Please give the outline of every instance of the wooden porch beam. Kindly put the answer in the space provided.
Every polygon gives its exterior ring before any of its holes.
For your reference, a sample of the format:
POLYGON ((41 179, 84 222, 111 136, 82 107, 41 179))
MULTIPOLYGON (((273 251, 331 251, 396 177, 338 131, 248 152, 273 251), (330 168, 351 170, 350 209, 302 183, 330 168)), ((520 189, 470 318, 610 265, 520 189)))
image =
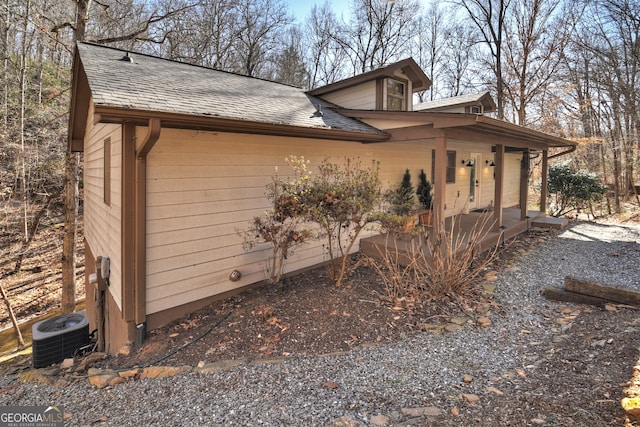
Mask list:
POLYGON ((542 158, 541 185, 540 206, 540 210, 544 216, 546 215, 547 207, 548 185, 548 150, 543 150, 542 158))
POLYGON ((525 220, 528 215, 528 183, 530 167, 530 155, 529 150, 525 149, 522 154, 521 164, 520 171, 520 194, 519 203, 521 212, 520 217, 521 220, 525 220))
POLYGON ((537 149, 539 150, 548 149, 548 144, 540 143, 524 140, 519 140, 512 136, 499 134, 490 132, 483 132, 477 129, 471 130, 472 129, 452 128, 446 130, 449 139, 473 143, 496 144, 500 144, 505 146, 529 149, 537 149))
POLYGON ((493 214, 494 218, 494 231, 499 233, 503 224, 503 217, 502 206, 504 174, 504 160, 505 146, 501 144, 496 144, 495 161, 495 171, 494 210, 493 214))
POLYGON ((435 165, 431 165, 434 169, 435 182, 434 183, 434 195, 433 200, 435 220, 434 221, 434 231, 438 234, 444 231, 446 194, 446 181, 447 159, 447 136, 445 134, 435 138, 435 165))

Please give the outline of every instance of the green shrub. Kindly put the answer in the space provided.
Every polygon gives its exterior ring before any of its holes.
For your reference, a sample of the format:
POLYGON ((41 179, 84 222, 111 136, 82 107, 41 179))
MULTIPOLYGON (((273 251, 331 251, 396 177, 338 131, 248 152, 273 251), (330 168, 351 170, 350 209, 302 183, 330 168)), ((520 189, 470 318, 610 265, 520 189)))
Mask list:
POLYGON ((548 187, 549 195, 551 199, 549 205, 549 214, 556 217, 569 213, 578 209, 591 208, 593 203, 601 201, 606 188, 597 176, 582 171, 576 170, 566 165, 553 165, 549 168, 548 187))

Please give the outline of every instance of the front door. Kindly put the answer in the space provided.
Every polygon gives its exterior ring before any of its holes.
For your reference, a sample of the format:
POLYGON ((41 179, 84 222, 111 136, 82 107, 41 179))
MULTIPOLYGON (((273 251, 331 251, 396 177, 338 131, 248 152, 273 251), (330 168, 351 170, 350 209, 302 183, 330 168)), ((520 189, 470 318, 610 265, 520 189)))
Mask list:
POLYGON ((469 174, 469 210, 471 210, 479 208, 480 188, 480 167, 481 155, 478 153, 471 153, 470 157, 471 163, 469 174))

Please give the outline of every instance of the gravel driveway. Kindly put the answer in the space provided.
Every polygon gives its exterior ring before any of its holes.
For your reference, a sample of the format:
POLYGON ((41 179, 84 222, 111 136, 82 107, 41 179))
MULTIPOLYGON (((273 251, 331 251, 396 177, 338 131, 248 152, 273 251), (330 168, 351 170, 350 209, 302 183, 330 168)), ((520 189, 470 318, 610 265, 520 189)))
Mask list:
POLYGON ((637 310, 620 308, 614 311, 550 302, 539 295, 541 287, 562 285, 565 275, 597 280, 640 290, 640 229, 626 226, 579 223, 537 246, 510 268, 501 272, 495 282, 495 300, 501 306, 491 318, 492 324, 484 328, 467 325, 459 331, 439 334, 423 333, 411 336, 395 344, 356 349, 348 353, 319 357, 295 357, 279 363, 243 364, 224 371, 205 374, 191 372, 168 378, 134 381, 99 390, 83 379, 64 387, 19 382, 14 374, 0 377, 0 405, 61 405, 69 416, 66 425, 151 426, 269 425, 274 426, 422 425, 427 426, 565 425, 624 425, 624 414, 618 404, 623 392, 619 384, 629 379, 640 342, 637 310), (589 394, 572 398, 584 388, 589 394))

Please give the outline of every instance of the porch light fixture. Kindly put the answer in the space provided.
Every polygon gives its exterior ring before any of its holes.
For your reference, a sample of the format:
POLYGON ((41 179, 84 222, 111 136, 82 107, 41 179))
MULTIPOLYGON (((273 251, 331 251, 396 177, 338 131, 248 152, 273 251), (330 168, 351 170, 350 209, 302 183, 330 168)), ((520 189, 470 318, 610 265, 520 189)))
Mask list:
POLYGON ((471 167, 474 166, 474 165, 471 159, 469 159, 466 164, 467 167, 471 167))
POLYGON ((489 160, 485 160, 485 163, 489 165, 491 167, 495 167, 495 162, 492 160, 490 163, 489 160))

